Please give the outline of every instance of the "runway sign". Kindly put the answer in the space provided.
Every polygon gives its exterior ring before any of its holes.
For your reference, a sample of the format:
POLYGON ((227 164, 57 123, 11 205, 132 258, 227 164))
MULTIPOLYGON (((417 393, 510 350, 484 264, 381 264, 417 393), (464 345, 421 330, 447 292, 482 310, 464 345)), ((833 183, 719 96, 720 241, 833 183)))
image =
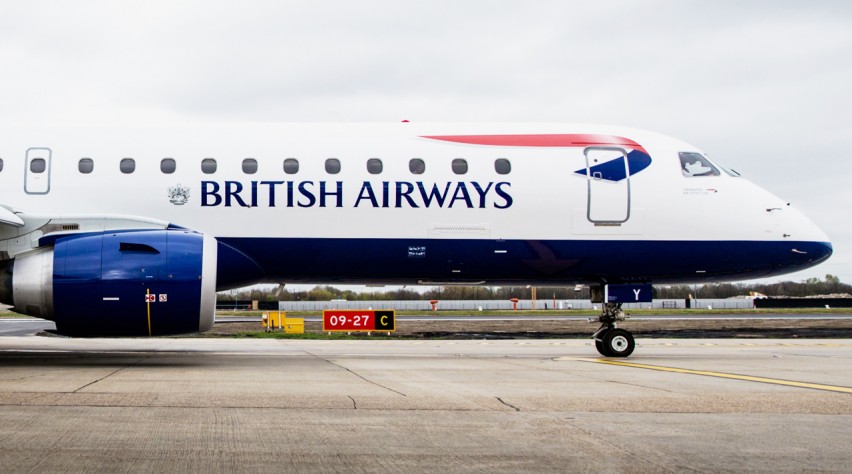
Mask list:
POLYGON ((354 332, 391 331, 395 331, 395 310, 325 310, 323 313, 323 332, 337 331, 354 332))

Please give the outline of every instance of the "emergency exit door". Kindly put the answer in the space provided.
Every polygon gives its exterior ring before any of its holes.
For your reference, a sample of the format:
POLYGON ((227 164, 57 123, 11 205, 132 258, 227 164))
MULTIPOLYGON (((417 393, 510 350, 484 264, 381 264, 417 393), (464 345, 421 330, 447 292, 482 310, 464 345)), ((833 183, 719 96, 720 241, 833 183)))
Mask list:
POLYGON ((50 190, 51 159, 52 153, 49 148, 29 148, 26 153, 25 182, 25 192, 29 194, 47 194, 50 190))
POLYGON ((603 147, 585 148, 588 201, 587 206, 587 219, 596 225, 610 225, 617 226, 627 221, 630 216, 630 177, 627 156, 624 150, 619 148, 603 147))

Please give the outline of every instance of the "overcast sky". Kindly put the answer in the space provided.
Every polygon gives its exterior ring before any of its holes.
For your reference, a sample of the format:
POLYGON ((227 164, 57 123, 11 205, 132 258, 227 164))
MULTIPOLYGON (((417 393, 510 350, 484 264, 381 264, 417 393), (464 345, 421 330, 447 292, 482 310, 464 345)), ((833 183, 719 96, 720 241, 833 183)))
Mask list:
POLYGON ((836 254, 825 264, 787 278, 795 280, 832 273, 852 282, 852 130, 852 2, 844 1, 484 1, 192 1, 34 1, 3 1, 0 24, 0 122, 73 122, 400 121, 550 121, 618 124, 657 131, 686 140, 801 209, 831 236, 836 254))

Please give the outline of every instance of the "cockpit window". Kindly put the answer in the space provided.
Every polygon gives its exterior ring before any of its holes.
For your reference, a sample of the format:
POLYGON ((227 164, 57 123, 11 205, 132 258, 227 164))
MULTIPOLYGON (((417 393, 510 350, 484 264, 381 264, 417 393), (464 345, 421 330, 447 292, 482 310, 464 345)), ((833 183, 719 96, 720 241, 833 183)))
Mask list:
POLYGON ((718 176, 720 175, 719 170, 702 155, 698 153, 690 152, 680 152, 679 156, 683 175, 687 177, 718 176))

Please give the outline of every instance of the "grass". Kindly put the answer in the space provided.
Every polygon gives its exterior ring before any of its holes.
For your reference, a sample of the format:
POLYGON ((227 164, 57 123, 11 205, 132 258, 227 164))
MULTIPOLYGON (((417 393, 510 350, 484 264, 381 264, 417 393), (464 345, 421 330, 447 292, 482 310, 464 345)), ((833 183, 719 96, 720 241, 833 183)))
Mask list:
POLYGON ((34 319, 32 316, 19 314, 9 311, 0 311, 0 318, 13 319, 34 319))

